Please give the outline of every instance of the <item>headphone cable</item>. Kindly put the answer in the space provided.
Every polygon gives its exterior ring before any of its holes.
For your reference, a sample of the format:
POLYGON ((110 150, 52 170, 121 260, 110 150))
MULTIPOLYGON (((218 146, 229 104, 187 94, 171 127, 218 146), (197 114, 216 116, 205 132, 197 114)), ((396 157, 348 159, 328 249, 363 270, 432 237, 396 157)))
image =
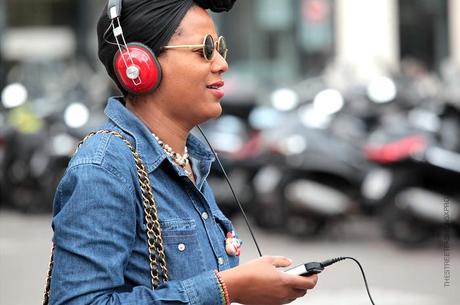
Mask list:
POLYGON ((215 157, 217 161, 219 166, 222 171, 227 182, 229 186, 234 198, 238 205, 241 211, 245 221, 258 252, 259 256, 262 257, 262 254, 259 246, 252 229, 250 225, 245 212, 241 204, 236 195, 231 183, 223 166, 217 154, 208 140, 206 136, 203 131, 199 125, 196 126, 204 138, 215 157))
POLYGON ((372 304, 375 305, 375 304, 370 293, 370 292, 365 274, 362 266, 357 259, 356 259, 352 257, 339 257, 331 259, 324 261, 319 264, 324 268, 331 265, 343 260, 348 259, 353 260, 358 266, 359 267, 362 274, 366 289, 367 293, 372 304))

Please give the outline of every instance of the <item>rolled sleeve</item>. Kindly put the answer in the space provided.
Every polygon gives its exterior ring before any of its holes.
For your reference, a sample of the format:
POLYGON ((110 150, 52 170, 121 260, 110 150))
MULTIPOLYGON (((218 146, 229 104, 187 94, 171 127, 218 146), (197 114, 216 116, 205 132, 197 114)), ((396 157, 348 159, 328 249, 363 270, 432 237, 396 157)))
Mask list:
POLYGON ((208 305, 222 304, 222 298, 218 281, 214 272, 215 271, 209 271, 186 280, 182 281, 182 284, 187 294, 190 304, 197 305, 208 305))

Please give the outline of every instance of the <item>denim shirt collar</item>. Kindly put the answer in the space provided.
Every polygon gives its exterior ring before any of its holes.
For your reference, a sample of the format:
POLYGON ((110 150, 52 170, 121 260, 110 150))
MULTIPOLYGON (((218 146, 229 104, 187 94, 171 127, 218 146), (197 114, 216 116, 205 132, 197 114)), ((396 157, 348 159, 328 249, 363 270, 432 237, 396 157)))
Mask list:
MULTIPOLYGON (((110 120, 119 128, 134 140, 136 149, 143 157, 148 172, 154 171, 164 160, 168 158, 163 150, 152 134, 142 121, 133 113, 126 108, 122 97, 110 97, 104 112, 110 120)), ((190 157, 195 161, 200 162, 199 168, 204 171, 202 175, 206 176, 209 172, 209 168, 211 164, 215 159, 212 153, 197 137, 190 133, 187 139, 187 146, 190 157)), ((179 175, 185 175, 185 171, 180 171, 179 175)))

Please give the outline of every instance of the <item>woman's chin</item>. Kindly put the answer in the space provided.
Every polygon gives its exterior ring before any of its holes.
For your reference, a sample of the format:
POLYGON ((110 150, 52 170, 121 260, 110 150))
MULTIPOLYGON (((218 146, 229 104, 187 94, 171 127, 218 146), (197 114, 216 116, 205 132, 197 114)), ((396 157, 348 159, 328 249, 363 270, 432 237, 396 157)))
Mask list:
POLYGON ((211 118, 217 118, 221 115, 223 110, 222 111, 222 107, 220 103, 220 102, 213 105, 215 107, 211 107, 215 110, 213 113, 213 117, 211 118))
POLYGON ((206 108, 205 111, 201 117, 198 124, 204 123, 205 122, 209 120, 216 119, 222 114, 222 108, 220 104, 221 103, 214 103, 206 108))
POLYGON ((205 109, 203 109, 203 110, 210 119, 219 117, 221 115, 222 111, 222 107, 220 101, 220 99, 218 102, 214 101, 205 105, 205 109))

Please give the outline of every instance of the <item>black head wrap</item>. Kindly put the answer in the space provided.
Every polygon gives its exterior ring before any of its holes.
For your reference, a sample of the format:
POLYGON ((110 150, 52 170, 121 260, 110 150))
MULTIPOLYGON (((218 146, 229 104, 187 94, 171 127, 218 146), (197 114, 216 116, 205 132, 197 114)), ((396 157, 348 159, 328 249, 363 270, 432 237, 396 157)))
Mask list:
MULTIPOLYGON (((122 3, 122 9, 120 20, 125 38, 127 42, 139 42, 144 44, 150 48, 155 54, 159 54, 161 47, 165 46, 171 38, 189 9, 191 8, 194 2, 205 9, 209 9, 215 12, 229 11, 236 0, 132 0, 124 0, 122 3)), ((116 83, 122 92, 126 95, 126 92, 119 83, 115 74, 113 66, 113 59, 115 54, 118 50, 117 46, 113 44, 115 40, 110 26, 110 22, 105 8, 102 13, 97 24, 98 44, 98 54, 99 58, 104 65, 109 75, 116 83)))
POLYGON ((237 0, 195 0, 196 3, 203 8, 212 10, 214 12, 219 12, 228 11, 232 8, 234 3, 237 0))

